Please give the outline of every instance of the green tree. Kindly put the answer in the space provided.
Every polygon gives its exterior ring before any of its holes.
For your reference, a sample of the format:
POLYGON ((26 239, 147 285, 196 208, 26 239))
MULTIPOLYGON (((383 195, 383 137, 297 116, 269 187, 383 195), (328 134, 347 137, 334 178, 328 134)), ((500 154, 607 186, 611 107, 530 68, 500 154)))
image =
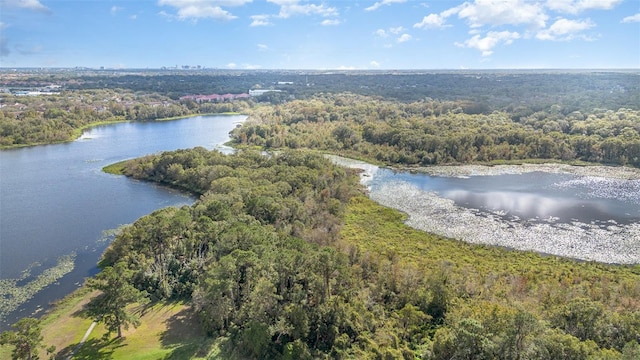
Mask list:
MULTIPOLYGON (((14 346, 12 353, 12 359, 39 359, 38 354, 41 349, 45 348, 43 341, 43 337, 41 333, 41 325, 39 320, 34 318, 24 318, 12 325, 13 331, 6 331, 0 334, 0 345, 6 345, 6 344, 14 346)), ((51 347, 46 350, 48 354, 55 352, 55 347, 51 347)))
POLYGON ((631 341, 626 344, 622 350, 622 359, 625 360, 629 360, 636 359, 640 358, 640 346, 637 341, 631 341))
POLYGON ((87 306, 87 315, 94 318, 96 321, 104 323, 108 331, 107 336, 112 332, 117 332, 117 338, 122 337, 122 328, 128 329, 129 325, 135 326, 139 325, 139 318, 134 314, 127 310, 127 306, 134 303, 144 303, 148 302, 145 292, 141 292, 131 284, 132 273, 123 262, 119 262, 112 267, 106 267, 97 275, 88 281, 89 288, 101 291, 101 294, 91 299, 87 306))

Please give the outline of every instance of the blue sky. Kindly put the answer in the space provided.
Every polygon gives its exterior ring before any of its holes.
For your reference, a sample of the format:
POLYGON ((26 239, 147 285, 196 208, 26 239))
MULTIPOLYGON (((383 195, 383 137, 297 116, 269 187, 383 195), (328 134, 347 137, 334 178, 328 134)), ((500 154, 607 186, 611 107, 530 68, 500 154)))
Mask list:
POLYGON ((381 0, 375 1, 255 0, 0 0, 0 67, 58 67, 155 68, 187 65, 226 69, 446 69, 640 68, 640 0, 634 0, 381 0))

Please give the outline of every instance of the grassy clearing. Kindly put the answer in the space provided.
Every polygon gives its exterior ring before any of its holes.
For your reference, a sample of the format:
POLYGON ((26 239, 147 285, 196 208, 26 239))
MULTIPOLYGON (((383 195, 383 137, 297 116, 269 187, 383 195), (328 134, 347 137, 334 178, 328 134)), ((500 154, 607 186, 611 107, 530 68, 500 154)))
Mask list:
POLYGON ((78 358, 94 359, 108 357, 114 359, 177 359, 192 358, 206 355, 212 342, 201 331, 198 323, 190 309, 186 304, 177 302, 170 303, 160 303, 146 309, 140 308, 135 310, 142 313, 141 324, 138 328, 130 328, 123 332, 123 339, 118 339, 111 337, 106 340, 103 336, 106 330, 98 326, 77 354, 78 358))
MULTIPOLYGON (((212 346, 212 340, 201 331, 199 324, 189 306, 180 302, 162 302, 147 308, 140 307, 134 310, 141 314, 141 326, 123 331, 123 338, 117 339, 113 336, 104 339, 106 331, 101 325, 97 326, 75 357, 79 359, 101 359, 105 358, 116 359, 188 359, 206 356, 212 346)), ((59 351, 59 356, 68 354, 81 340, 77 338, 67 344, 63 351, 59 351)), ((82 329, 80 339, 89 324, 82 329)))
MULTIPOLYGON (((141 314, 141 326, 123 331, 123 339, 116 339, 113 334, 107 339, 103 338, 107 330, 99 323, 85 342, 73 359, 134 359, 180 359, 217 358, 219 341, 206 336, 200 329, 199 323, 188 305, 182 302, 162 302, 146 308, 140 307, 134 309, 141 314)), ((97 293, 85 288, 81 288, 56 304, 42 319, 44 345, 48 346, 56 346, 56 359, 66 359, 78 345, 93 320, 82 317, 83 306, 97 293)), ((10 359, 11 346, 1 346, 0 351, 0 359, 10 359)), ((43 349, 39 358, 48 358, 43 349)))
MULTIPOLYGON (((47 347, 52 345, 56 347, 56 352, 60 355, 64 354, 66 348, 71 344, 77 344, 80 340, 91 323, 91 319, 82 318, 80 315, 83 307, 95 293, 86 288, 81 288, 56 303, 48 313, 43 316, 42 321, 42 332, 44 343, 47 347)), ((0 346, 0 359, 11 359, 11 346, 0 346)), ((40 358, 44 359, 48 358, 44 349, 40 354, 40 358)))

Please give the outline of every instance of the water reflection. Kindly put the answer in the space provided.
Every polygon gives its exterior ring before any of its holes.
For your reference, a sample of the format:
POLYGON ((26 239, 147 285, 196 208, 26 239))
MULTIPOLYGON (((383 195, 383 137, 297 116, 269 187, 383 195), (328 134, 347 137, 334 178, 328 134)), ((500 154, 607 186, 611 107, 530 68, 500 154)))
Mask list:
MULTIPOLYGON (((526 219, 552 219, 562 222, 569 222, 579 219, 584 222, 597 222, 611 217, 611 211, 605 204, 593 201, 589 201, 567 198, 552 198, 529 193, 494 191, 481 193, 458 189, 440 193, 444 197, 453 200, 457 205, 495 212, 501 212, 505 215, 526 219)), ((632 219, 625 219, 619 215, 617 217, 622 221, 628 221, 632 219)))
POLYGON ((433 192, 444 198, 453 200, 456 205, 470 209, 475 209, 500 215, 510 220, 527 221, 537 221, 569 223, 577 221, 589 224, 604 224, 612 221, 623 224, 640 222, 640 181, 634 181, 577 176, 569 174, 535 172, 519 174, 508 174, 488 176, 452 177, 442 177, 419 174, 402 173, 381 169, 374 179, 373 187, 380 186, 391 181, 408 183, 424 191, 433 192))

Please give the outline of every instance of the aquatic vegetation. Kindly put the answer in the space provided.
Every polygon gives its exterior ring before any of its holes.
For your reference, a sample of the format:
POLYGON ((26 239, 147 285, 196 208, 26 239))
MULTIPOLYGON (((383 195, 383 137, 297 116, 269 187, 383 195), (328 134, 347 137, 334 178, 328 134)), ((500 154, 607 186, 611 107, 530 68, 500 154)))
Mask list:
POLYGON ((412 227, 432 233, 473 243, 502 246, 520 250, 529 250, 572 258, 610 263, 631 264, 640 262, 640 228, 640 224, 620 225, 612 224, 603 228, 598 224, 575 222, 568 224, 556 223, 552 217, 544 222, 522 221, 518 219, 505 219, 502 215, 456 206, 452 200, 439 197, 435 192, 425 192, 406 183, 395 183, 385 185, 370 193, 371 198, 381 204, 407 213, 409 217, 406 223, 412 227))
POLYGON ((415 168, 411 168, 412 171, 423 173, 434 176, 454 176, 458 177, 475 176, 488 176, 510 174, 521 174, 533 172, 559 173, 608 179, 633 180, 640 180, 640 169, 636 168, 626 167, 594 166, 575 166, 571 165, 554 163, 538 164, 531 164, 526 163, 519 165, 498 165, 494 166, 478 165, 434 166, 415 168))
POLYGON ((594 190, 592 192, 583 195, 589 198, 598 198, 619 199, 635 203, 640 204, 640 180, 630 180, 614 179, 591 176, 586 176, 556 184, 555 186, 562 189, 569 189, 579 187, 587 187, 594 190))
POLYGON ((73 253, 59 258, 56 265, 50 268, 45 269, 31 280, 31 276, 32 269, 39 266, 39 264, 33 264, 23 272, 20 278, 12 279, 0 279, 0 297, 3 301, 0 301, 0 318, 2 318, 19 307, 34 296, 37 292, 54 283, 66 274, 73 270, 76 254, 73 253), (21 283, 26 281, 26 284, 21 283))
MULTIPOLYGON (((407 225, 431 233, 472 243, 501 246, 519 250, 527 250, 577 259, 607 263, 630 264, 640 263, 640 223, 618 224, 614 220, 588 223, 577 221, 562 223, 555 217, 528 220, 507 214, 503 211, 489 211, 462 207, 434 192, 427 192, 405 182, 393 182, 374 188, 369 188, 371 198, 381 204, 408 213, 407 225)), ((487 166, 472 165, 460 166, 438 166, 421 168, 420 172, 440 176, 487 176, 507 174, 519 174, 538 171, 581 175, 576 179, 556 184, 560 187, 587 185, 595 190, 589 196, 621 199, 640 202, 640 180, 624 180, 640 178, 640 170, 622 167, 579 167, 557 164, 487 166)), ((371 181, 376 168, 369 164, 338 157, 331 157, 332 161, 344 166, 366 169, 361 175, 361 182, 366 185, 371 181)))

